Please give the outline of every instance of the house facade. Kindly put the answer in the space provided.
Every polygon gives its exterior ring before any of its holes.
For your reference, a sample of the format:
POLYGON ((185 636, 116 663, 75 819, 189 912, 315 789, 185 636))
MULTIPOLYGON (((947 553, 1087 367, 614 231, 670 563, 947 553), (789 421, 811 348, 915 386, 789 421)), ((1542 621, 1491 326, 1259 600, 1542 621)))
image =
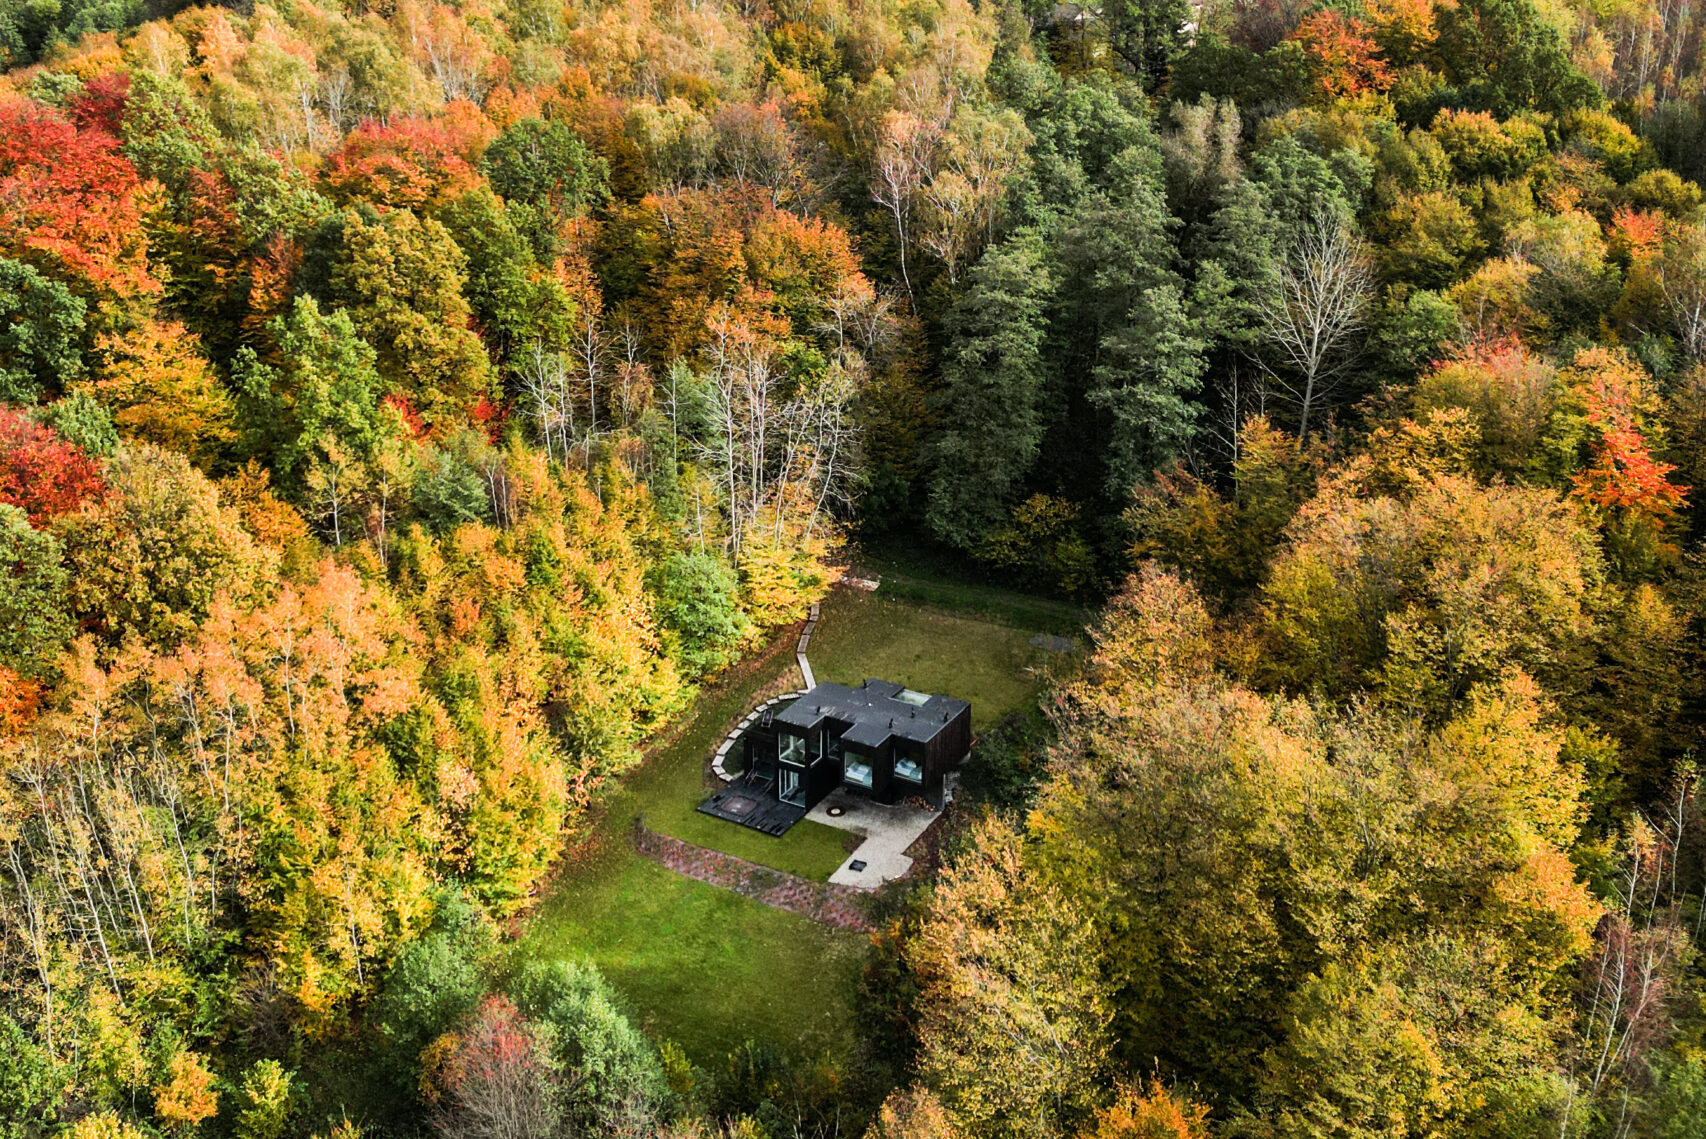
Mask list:
POLYGON ((971 740, 971 710, 968 702, 943 695, 917 692, 884 680, 868 679, 858 688, 822 682, 782 711, 768 716, 745 736, 747 771, 761 780, 772 780, 776 796, 781 802, 808 810, 837 787, 868 793, 874 801, 892 804, 914 796, 941 803, 944 777, 968 753, 971 740))

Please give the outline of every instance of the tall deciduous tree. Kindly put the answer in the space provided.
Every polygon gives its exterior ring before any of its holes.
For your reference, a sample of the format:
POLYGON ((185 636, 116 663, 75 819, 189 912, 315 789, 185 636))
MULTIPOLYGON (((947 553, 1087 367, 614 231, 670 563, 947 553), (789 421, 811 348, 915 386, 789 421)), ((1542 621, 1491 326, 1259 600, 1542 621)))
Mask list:
POLYGON ((1259 303, 1275 365, 1268 370, 1292 396, 1298 408, 1298 437, 1307 440, 1311 413, 1328 398, 1350 364, 1354 337, 1366 327, 1374 289, 1371 263, 1364 244, 1349 221, 1335 211, 1322 210, 1297 232, 1281 262, 1272 291, 1259 303))
POLYGON ((937 536, 963 549, 974 548, 1002 523, 1037 458, 1043 431, 1046 371, 1041 351, 1047 335, 1047 313, 1056 286, 1046 262, 1042 236, 1034 231, 1022 231, 987 252, 971 272, 966 291, 947 320, 952 336, 945 364, 940 414, 941 430, 934 445, 929 522, 937 536))
POLYGON ((324 276, 312 283, 321 300, 344 307, 358 332, 374 346, 381 374, 432 420, 458 417, 491 389, 491 362, 470 326, 471 310, 462 290, 468 261, 440 222, 397 208, 382 215, 348 209, 323 226, 316 238, 324 276))
POLYGON ((86 306, 82 299, 71 294, 62 283, 40 275, 32 266, 0 257, 0 401, 32 403, 43 395, 63 390, 82 370, 82 344, 86 306))

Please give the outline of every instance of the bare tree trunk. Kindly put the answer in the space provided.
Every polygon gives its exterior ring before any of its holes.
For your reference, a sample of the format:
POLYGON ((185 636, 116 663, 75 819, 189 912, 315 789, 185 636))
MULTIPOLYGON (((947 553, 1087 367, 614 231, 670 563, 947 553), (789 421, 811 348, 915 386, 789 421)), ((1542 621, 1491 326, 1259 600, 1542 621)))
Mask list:
POLYGON ((1272 290, 1260 302, 1269 345, 1278 361, 1264 365, 1277 384, 1291 392, 1299 405, 1299 439, 1306 440, 1315 403, 1330 393, 1348 365, 1352 338, 1364 328, 1374 287, 1367 249, 1348 221, 1331 210, 1322 210, 1300 231, 1282 263, 1272 290))

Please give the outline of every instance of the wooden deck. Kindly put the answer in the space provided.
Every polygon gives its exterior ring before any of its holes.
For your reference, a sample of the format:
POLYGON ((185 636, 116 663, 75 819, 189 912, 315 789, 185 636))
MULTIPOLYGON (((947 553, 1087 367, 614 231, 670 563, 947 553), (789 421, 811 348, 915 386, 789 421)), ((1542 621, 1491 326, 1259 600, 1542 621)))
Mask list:
POLYGON ((807 814, 805 808, 781 802, 776 796, 772 780, 745 775, 713 793, 696 808, 700 812, 778 837, 784 834, 807 814))

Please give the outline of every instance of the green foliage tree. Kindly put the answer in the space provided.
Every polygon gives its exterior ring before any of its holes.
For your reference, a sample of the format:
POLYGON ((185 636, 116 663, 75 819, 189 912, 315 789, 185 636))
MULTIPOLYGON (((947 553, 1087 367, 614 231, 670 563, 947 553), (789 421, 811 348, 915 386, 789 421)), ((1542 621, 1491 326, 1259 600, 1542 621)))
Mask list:
POLYGON ((42 276, 30 265, 0 258, 0 401, 30 403, 61 390, 81 373, 85 304, 60 283, 42 276))
POLYGON ((551 255, 557 247, 557 233, 563 223, 605 203, 609 198, 610 167, 604 158, 592 152, 565 122, 525 117, 512 125, 488 146, 483 167, 493 187, 518 213, 517 227, 543 257, 551 255))
POLYGON ((66 1088, 64 1074, 52 1054, 32 1041, 29 1034, 9 1017, 0 1016, 0 1139, 34 1139, 41 1129, 55 1122, 66 1088))
POLYGON ((484 187, 449 203, 438 215, 468 259, 467 298, 498 359, 506 361, 528 345, 541 344, 553 349, 565 342, 575 307, 558 279, 541 271, 529 241, 517 224, 516 207, 507 206, 484 187))
POLYGON ((68 641, 73 629, 67 610, 67 573, 61 562, 61 544, 50 534, 32 529, 24 512, 13 505, 0 504, 0 566, 6 569, 0 576, 0 664, 26 677, 39 677, 55 665, 58 655, 68 641))
POLYGON ((1099 10, 1109 48, 1134 71, 1146 90, 1152 90, 1166 81, 1173 60, 1185 45, 1187 37, 1186 23, 1191 19, 1191 9, 1186 0, 1116 0, 1099 10))
POLYGON ((1438 37, 1433 50, 1443 76, 1458 88, 1461 98, 1471 107, 1489 111, 1502 118, 1522 110, 1538 110, 1556 114, 1599 105, 1602 97, 1594 83, 1571 64, 1568 47, 1559 31, 1532 0, 1465 0, 1437 10, 1438 37))
POLYGON ((472 313, 463 291, 467 260, 441 222, 399 208, 380 215, 367 208, 344 210, 319 227, 310 255, 309 282, 318 299, 345 311, 356 330, 374 347, 381 376, 432 421, 458 418, 491 389, 491 363, 470 325, 472 313))
POLYGON ((656 589, 658 619, 673 636, 675 644, 672 654, 685 678, 707 677, 730 663, 753 629, 739 605, 739 579, 726 560, 703 551, 677 552, 659 567, 656 589))
POLYGON ((372 456, 386 432, 396 430, 380 407, 386 384, 378 373, 376 351, 358 335, 348 311, 339 309, 326 314, 312 296, 297 297, 288 315, 274 319, 269 330, 277 346, 277 365, 266 363, 250 349, 241 349, 232 369, 241 395, 246 449, 252 454, 266 456, 281 477, 300 482, 316 459, 321 457, 328 436, 360 456, 372 456))
POLYGON ((534 960, 524 966, 508 987, 519 1010, 547 1028, 549 1043, 560 1070, 571 1075, 562 1109, 564 1118, 583 1128, 641 1127, 667 1111, 670 1093, 655 1049, 624 1015, 615 992, 593 965, 574 962, 534 960))
POLYGON ((1041 352, 1047 336, 1047 311, 1056 285, 1046 263, 1042 236, 1029 229, 988 250, 971 271, 966 290, 947 321, 951 339, 944 371, 940 415, 943 427, 934 444, 934 467, 927 518, 936 537, 963 549, 973 548, 1004 520, 1036 462, 1045 424, 1044 389, 1048 376, 1041 352))

